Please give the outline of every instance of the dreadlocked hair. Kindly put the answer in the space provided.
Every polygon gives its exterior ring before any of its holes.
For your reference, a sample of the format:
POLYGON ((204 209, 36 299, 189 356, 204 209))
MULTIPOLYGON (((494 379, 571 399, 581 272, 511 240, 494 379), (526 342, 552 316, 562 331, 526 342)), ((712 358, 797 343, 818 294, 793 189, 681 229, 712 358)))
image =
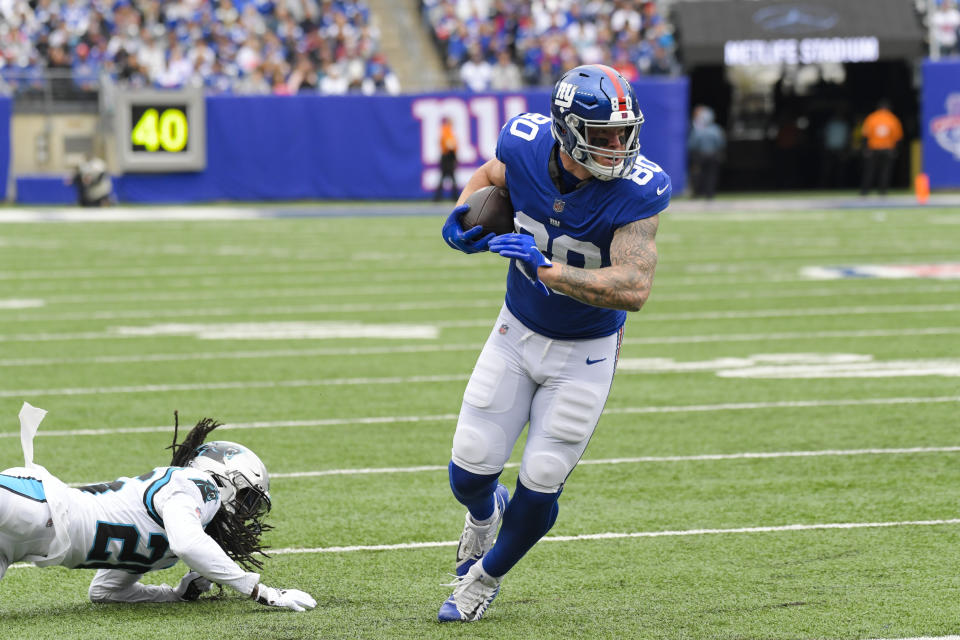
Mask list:
POLYGON ((224 509, 220 509, 206 528, 206 533, 218 543, 228 556, 248 571, 260 570, 263 566, 263 562, 252 554, 258 553, 264 557, 270 557, 264 550, 269 547, 261 546, 260 537, 263 532, 272 529, 272 525, 262 523, 259 517, 254 517, 244 520, 224 509))
POLYGON ((207 435, 222 424, 211 418, 202 418, 188 433, 182 443, 177 444, 178 430, 178 412, 174 411, 175 429, 173 443, 167 448, 173 450, 172 460, 170 466, 185 467, 197 455, 196 451, 203 443, 207 435))
MULTIPOLYGON (((230 558, 250 572, 263 568, 263 562, 253 554, 269 557, 264 550, 269 547, 261 546, 260 539, 262 533, 274 527, 262 522, 259 514, 245 519, 221 506, 205 530, 208 535, 213 538, 230 558)), ((168 448, 173 451, 170 467, 186 467, 197 455, 197 450, 204 442, 207 435, 223 424, 211 418, 203 418, 191 429, 181 443, 177 443, 179 423, 177 411, 174 411, 175 429, 173 442, 168 448)))

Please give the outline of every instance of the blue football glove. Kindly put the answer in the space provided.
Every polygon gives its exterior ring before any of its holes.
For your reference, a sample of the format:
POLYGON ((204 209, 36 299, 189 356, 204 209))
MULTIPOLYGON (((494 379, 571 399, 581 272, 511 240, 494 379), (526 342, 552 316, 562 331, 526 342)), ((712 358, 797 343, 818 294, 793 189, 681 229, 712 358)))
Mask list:
POLYGON ((444 239, 450 247, 469 254, 488 250, 488 244, 495 234, 490 233, 482 237, 482 227, 478 225, 466 231, 462 230, 459 220, 460 216, 470 209, 470 205, 464 204, 455 208, 446 220, 442 230, 442 234, 444 239))
POLYGON ((537 247, 534 238, 530 235, 518 233, 507 233, 495 237, 489 243, 489 250, 502 256, 515 259, 517 265, 543 295, 549 295, 549 289, 540 280, 538 274, 538 268, 542 266, 547 267, 553 266, 551 262, 544 256, 537 247))

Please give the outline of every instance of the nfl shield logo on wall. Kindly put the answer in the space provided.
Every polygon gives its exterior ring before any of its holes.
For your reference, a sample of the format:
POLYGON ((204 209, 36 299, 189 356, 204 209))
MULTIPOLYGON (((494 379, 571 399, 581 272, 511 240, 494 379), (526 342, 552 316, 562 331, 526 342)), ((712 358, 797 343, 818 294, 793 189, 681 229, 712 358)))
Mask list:
POLYGON ((565 206, 565 202, 560 199, 555 199, 553 206, 553 211, 558 214, 563 212, 565 206))

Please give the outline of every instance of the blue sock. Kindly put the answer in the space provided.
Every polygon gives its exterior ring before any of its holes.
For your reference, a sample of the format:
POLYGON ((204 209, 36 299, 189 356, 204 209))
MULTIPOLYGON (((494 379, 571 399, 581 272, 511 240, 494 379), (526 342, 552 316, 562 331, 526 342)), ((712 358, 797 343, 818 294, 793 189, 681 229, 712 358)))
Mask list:
POLYGON ((498 484, 499 473, 491 475, 478 475, 463 469, 451 461, 448 468, 451 488, 456 499, 467 508, 474 520, 481 521, 488 519, 493 515, 495 507, 493 496, 498 484))
POLYGON ((495 545, 484 557, 482 562, 483 568, 489 575, 497 577, 504 575, 551 529, 557 518, 559 507, 557 501, 561 492, 549 494, 535 491, 527 488, 518 481, 516 491, 507 506, 499 533, 495 545))

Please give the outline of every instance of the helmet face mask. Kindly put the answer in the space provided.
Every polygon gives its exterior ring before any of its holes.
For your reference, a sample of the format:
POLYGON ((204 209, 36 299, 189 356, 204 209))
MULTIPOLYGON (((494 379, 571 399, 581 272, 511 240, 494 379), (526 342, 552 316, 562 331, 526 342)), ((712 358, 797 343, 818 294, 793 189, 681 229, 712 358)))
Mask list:
POLYGON ((617 71, 603 65, 584 65, 568 71, 555 85, 551 98, 552 133, 565 153, 599 179, 608 180, 626 177, 632 169, 640 148, 638 134, 644 119, 639 109, 633 88, 617 71), (615 135, 619 138, 617 146, 610 147, 610 143, 615 135))
POLYGON ((241 445, 227 441, 215 441, 204 444, 197 449, 197 455, 188 463, 189 467, 200 469, 211 475, 220 488, 222 506, 227 511, 243 520, 263 517, 272 508, 269 493, 269 476, 263 463, 252 451, 241 445))

